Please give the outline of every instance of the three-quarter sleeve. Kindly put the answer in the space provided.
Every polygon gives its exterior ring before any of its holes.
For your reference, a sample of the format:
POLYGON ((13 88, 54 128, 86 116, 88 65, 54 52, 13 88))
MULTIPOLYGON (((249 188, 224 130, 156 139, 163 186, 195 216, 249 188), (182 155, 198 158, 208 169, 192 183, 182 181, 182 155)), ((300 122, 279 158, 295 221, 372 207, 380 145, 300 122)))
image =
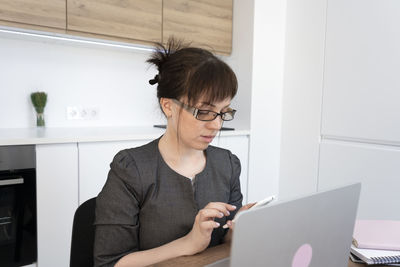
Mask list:
POLYGON ((95 235, 94 254, 94 267, 103 267, 114 266, 119 259, 132 252, 139 250, 139 220, 138 216, 142 193, 142 186, 137 168, 135 162, 125 149, 117 154, 110 165, 111 168, 108 175, 107 181, 97 198, 96 203, 95 235))
POLYGON ((231 177, 230 190, 229 204, 236 206, 237 207, 236 211, 231 213, 230 217, 227 218, 231 220, 239 209, 242 207, 242 203, 243 197, 241 192, 240 181, 241 166, 240 161, 236 155, 230 153, 230 159, 232 171, 231 177))

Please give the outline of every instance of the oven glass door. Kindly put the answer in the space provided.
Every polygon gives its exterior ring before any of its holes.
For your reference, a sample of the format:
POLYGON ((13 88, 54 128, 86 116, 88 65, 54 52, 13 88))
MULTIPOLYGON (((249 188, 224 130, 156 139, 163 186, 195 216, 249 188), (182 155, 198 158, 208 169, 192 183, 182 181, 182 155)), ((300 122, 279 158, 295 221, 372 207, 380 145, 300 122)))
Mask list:
POLYGON ((1 179, 0 182, 0 246, 11 244, 16 242, 16 229, 17 220, 19 209, 16 197, 18 196, 18 192, 22 188, 20 188, 23 183, 23 177, 7 177, 7 179, 1 179))
POLYGON ((18 172, 0 172, 0 267, 12 267, 26 265, 36 261, 37 251, 36 228, 36 192, 35 171, 26 169, 18 172))

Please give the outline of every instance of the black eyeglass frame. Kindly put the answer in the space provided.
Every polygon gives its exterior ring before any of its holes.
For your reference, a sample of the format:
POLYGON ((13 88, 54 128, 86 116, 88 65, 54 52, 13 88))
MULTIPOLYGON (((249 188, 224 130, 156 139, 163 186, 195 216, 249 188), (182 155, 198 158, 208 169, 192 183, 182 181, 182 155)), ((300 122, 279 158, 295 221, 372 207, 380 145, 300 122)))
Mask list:
POLYGON ((219 115, 223 121, 230 121, 234 119, 234 116, 237 110, 233 109, 229 111, 225 112, 220 112, 220 113, 209 110, 200 109, 193 107, 189 106, 186 104, 176 99, 171 99, 177 104, 178 104, 192 114, 197 120, 204 121, 211 121, 215 120, 219 115), (198 114, 201 112, 208 112, 214 115, 214 118, 209 120, 205 120, 201 119, 198 118, 198 114), (232 119, 224 119, 226 113, 231 113, 232 117, 232 119))

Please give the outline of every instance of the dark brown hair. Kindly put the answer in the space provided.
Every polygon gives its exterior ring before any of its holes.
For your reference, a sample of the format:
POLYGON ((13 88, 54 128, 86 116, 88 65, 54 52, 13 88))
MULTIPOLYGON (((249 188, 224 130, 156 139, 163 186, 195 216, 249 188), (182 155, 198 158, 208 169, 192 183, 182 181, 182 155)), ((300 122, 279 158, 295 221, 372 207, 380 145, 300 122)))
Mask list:
POLYGON ((170 98, 179 99, 186 97, 189 105, 194 105, 199 101, 201 97, 204 97, 203 102, 214 103, 228 98, 232 98, 236 95, 237 89, 237 80, 236 76, 232 70, 227 64, 205 49, 190 47, 186 44, 171 37, 165 46, 161 44, 157 44, 156 50, 146 62, 155 65, 158 70, 158 74, 148 83, 153 84, 158 83, 157 90, 157 98, 170 98))

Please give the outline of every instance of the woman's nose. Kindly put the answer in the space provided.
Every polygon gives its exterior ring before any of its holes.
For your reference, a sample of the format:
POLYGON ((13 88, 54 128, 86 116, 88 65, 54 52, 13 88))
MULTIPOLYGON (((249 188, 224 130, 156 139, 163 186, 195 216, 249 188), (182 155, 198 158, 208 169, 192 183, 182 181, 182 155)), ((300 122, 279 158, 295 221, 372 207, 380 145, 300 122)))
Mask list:
POLYGON ((222 116, 217 116, 213 121, 209 121, 208 126, 210 129, 219 130, 222 126, 223 121, 221 117, 222 116))

